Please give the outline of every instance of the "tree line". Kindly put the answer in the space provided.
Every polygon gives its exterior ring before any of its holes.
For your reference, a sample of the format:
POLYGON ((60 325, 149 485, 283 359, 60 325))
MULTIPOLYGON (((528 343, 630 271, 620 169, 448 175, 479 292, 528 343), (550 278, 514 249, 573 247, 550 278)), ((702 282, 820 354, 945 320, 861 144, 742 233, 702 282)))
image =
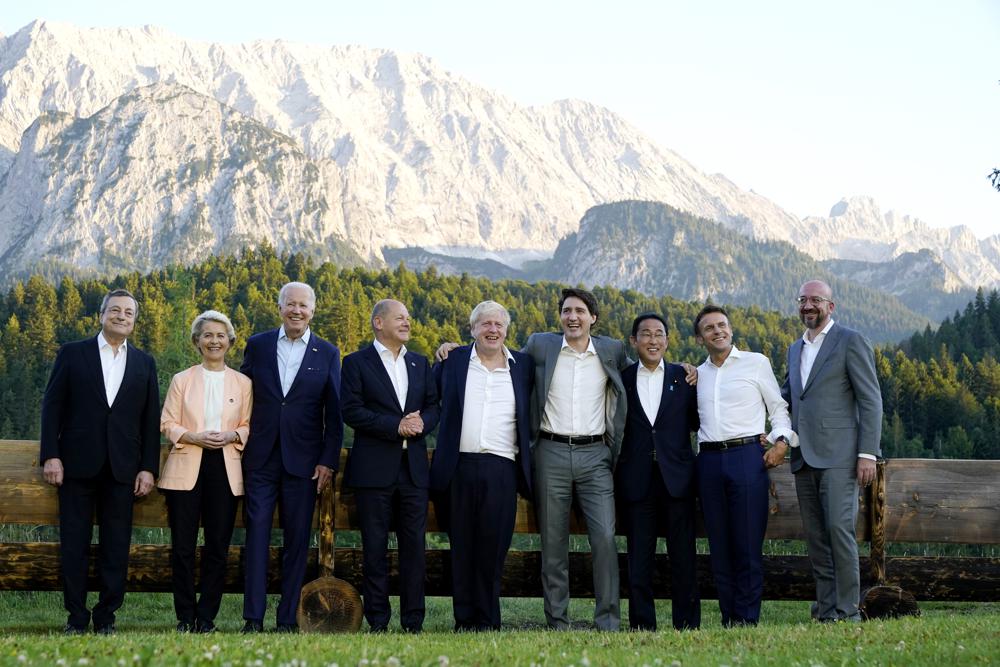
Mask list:
MULTIPOLYGON (((132 341, 155 356, 163 394, 173 374, 199 361, 190 339, 190 323, 199 312, 211 308, 229 314, 239 337, 229 362, 238 368, 248 335, 280 324, 276 301, 279 286, 292 279, 307 282, 316 289, 318 300, 312 328, 347 354, 370 342, 369 316, 374 303, 389 296, 406 303, 413 317, 410 349, 430 356, 441 341, 468 341, 468 312, 479 301, 492 298, 508 307, 512 317, 508 345, 519 348, 533 331, 560 330, 557 307, 561 284, 441 275, 432 268, 419 274, 400 266, 391 270, 338 267, 331 263, 318 263, 301 254, 280 254, 268 246, 245 250, 240 257, 214 257, 193 267, 172 266, 146 275, 131 273, 108 280, 64 278, 55 286, 39 274, 14 285, 0 302, 0 439, 36 439, 39 434, 41 399, 55 355, 61 343, 95 334, 99 329, 97 310, 107 289, 124 286, 139 298, 139 313, 132 341)), ((876 350, 876 362, 885 405, 883 452, 892 457, 1000 458, 1000 364, 996 362, 1000 323, 1000 299, 994 291, 987 297, 981 291, 975 302, 933 331, 926 329, 901 344, 876 350), (984 335, 983 321, 990 321, 989 336, 984 335)), ((706 355, 691 331, 693 318, 703 304, 609 288, 597 288, 600 312, 595 332, 627 340, 633 316, 648 310, 664 314, 670 326, 667 359, 701 364, 706 355)), ((785 376, 786 348, 803 332, 799 320, 754 306, 729 308, 737 346, 767 354, 780 381, 785 376)), ((839 309, 850 310, 846 300, 839 309)))

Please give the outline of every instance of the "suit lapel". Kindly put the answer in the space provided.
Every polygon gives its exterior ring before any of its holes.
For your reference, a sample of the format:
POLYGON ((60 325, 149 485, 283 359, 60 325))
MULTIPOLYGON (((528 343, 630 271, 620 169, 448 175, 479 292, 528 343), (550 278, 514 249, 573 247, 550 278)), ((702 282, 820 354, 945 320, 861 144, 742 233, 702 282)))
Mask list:
POLYGON ((319 341, 315 334, 311 334, 299 368, 293 381, 289 388, 288 395, 292 394, 299 383, 300 379, 307 370, 316 366, 315 361, 318 355, 318 346, 315 344, 319 341))
POLYGON ((404 415, 412 411, 407 408, 411 403, 411 396, 414 401, 423 395, 423 378, 419 372, 417 365, 410 352, 407 352, 404 357, 408 381, 407 391, 405 399, 406 404, 403 408, 404 415))
POLYGON ((468 375, 469 363, 474 343, 468 347, 467 353, 463 353, 460 357, 456 359, 458 366, 455 372, 457 375, 457 391, 460 408, 464 413, 464 401, 468 375))
POLYGON ((139 371, 137 366, 139 362, 139 355, 130 352, 128 343, 125 343, 123 351, 126 355, 125 362, 125 368, 121 384, 112 404, 112 407, 127 392, 131 390, 130 387, 134 382, 139 371))
POLYGON ((107 403, 107 394, 97 339, 95 335, 84 347, 83 355, 86 361, 88 368, 90 377, 94 380, 96 390, 105 406, 111 407, 107 403))
POLYGON ((282 385, 280 372, 278 367, 277 350, 278 341, 281 329, 274 330, 273 335, 268 344, 267 348, 266 361, 269 371, 273 374, 274 382, 274 386, 277 387, 277 392, 280 397, 282 394, 282 385))
POLYGON ((814 380, 822 371, 825 364, 839 344, 840 340, 840 330, 835 324, 826 335, 811 369, 802 391, 803 394, 808 391, 814 380))
MULTIPOLYGON (((373 374, 382 384, 384 389, 402 413, 404 407, 400 405, 395 389, 378 352, 373 344, 364 350, 364 359, 368 364, 373 374)), ((412 384, 412 376, 407 375, 411 378, 411 386, 412 384)), ((408 366, 408 375, 409 373, 409 364, 408 366)))
POLYGON ((803 341, 800 337, 790 348, 788 372, 791 392, 796 395, 801 395, 803 390, 801 376, 801 356, 803 345, 803 341))
POLYGON ((557 361, 561 350, 562 335, 554 335, 545 337, 550 342, 546 351, 545 368, 545 395, 542 399, 541 403, 543 407, 547 399, 548 393, 551 387, 551 383, 557 361))
POLYGON ((663 416, 667 405, 674 397, 674 393, 671 389, 674 381, 671 373, 669 365, 665 365, 664 371, 663 384, 659 405, 656 413, 656 417, 652 426, 659 422, 663 416))

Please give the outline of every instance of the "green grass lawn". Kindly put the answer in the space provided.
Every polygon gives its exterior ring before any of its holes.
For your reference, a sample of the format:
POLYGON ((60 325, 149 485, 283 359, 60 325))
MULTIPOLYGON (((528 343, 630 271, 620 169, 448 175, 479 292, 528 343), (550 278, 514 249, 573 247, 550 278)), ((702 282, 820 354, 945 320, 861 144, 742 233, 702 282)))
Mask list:
MULTIPOLYGON (((130 594, 118 616, 118 634, 113 637, 63 637, 58 631, 65 620, 60 593, 0 593, 0 665, 138 665, 155 664, 392 666, 397 665, 551 665, 582 667, 602 665, 806 665, 935 665, 941 667, 1000 664, 1000 604, 922 604, 922 617, 857 624, 820 625, 809 621, 807 602, 765 602, 760 627, 722 630, 715 601, 703 602, 703 630, 681 634, 666 628, 654 633, 600 633, 585 629, 592 610, 592 600, 575 600, 570 611, 582 630, 560 633, 540 629, 543 618, 541 599, 504 599, 504 631, 471 635, 452 634, 450 599, 429 598, 425 632, 417 637, 395 631, 382 635, 241 635, 241 597, 227 594, 218 620, 221 632, 209 636, 175 634, 171 596, 167 594, 130 594)), ((669 628, 669 602, 658 603, 660 622, 669 628)), ((273 600, 267 621, 273 624, 273 600)))

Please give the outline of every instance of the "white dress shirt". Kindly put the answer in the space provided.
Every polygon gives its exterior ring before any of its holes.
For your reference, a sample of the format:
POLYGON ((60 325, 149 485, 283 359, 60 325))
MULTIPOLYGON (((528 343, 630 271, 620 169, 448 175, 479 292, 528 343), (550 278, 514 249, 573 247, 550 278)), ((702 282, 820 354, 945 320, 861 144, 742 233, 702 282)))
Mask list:
POLYGON ((505 365, 496 369, 489 369, 480 361, 474 343, 470 356, 464 399, 464 405, 460 443, 460 453, 488 453, 514 460, 518 451, 516 429, 515 399, 510 366, 517 361, 504 345, 505 365))
POLYGON ((127 360, 127 341, 123 341, 116 352, 100 331, 97 338, 108 407, 112 406, 120 388, 124 377, 127 360))
POLYGON ((661 401, 665 371, 665 365, 662 359, 652 372, 640 362, 638 366, 636 381, 636 388, 640 403, 650 423, 654 425, 661 401))
POLYGON ((554 434, 573 436, 598 435, 605 433, 605 412, 607 376, 591 338, 586 351, 579 353, 569 346, 564 335, 550 384, 541 421, 541 429, 554 434))
POLYGON ((698 442, 715 442, 756 435, 765 432, 765 418, 769 415, 772 427, 767 439, 772 442, 784 435, 792 446, 798 446, 798 438, 792 429, 787 404, 783 399, 768 357, 758 353, 741 351, 734 346, 721 366, 716 366, 709 357, 698 369, 697 397, 700 426, 698 442))
POLYGON ((224 386, 225 370, 219 371, 212 371, 202 367, 204 386, 204 430, 222 431, 222 413, 224 405, 224 386))
MULTIPOLYGON (((800 375, 803 388, 807 383, 813 366, 823 343, 828 333, 834 324, 834 322, 831 317, 827 324, 817 336, 810 342, 808 335, 808 330, 804 332, 802 337, 803 343, 800 356, 800 375)), ((866 453, 859 453, 857 458, 863 458, 871 460, 877 460, 876 456, 866 453)))
POLYGON ((408 375, 406 366, 405 355, 407 351, 405 345, 401 346, 399 354, 394 357, 393 352, 376 339, 373 344, 390 379, 400 406, 400 410, 405 410, 406 400, 408 389, 408 375))
POLYGON ((835 323, 831 318, 826 325, 813 341, 809 341, 808 330, 803 334, 803 345, 800 357, 800 375, 803 387, 806 385, 812 368, 827 334, 835 323))
POLYGON ((282 324, 279 330, 277 345, 277 363, 283 396, 287 396, 301 365, 311 337, 311 331, 308 327, 301 337, 293 341, 287 335, 282 324))

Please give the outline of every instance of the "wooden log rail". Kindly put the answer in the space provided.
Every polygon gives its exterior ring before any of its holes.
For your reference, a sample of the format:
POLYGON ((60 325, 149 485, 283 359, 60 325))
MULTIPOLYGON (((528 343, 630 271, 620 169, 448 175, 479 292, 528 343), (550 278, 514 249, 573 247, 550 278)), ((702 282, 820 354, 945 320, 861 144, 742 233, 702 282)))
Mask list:
MULTIPOLYGON (((920 557, 885 557, 885 542, 1000 544, 1000 461, 898 459, 880 463, 879 480, 870 493, 862 493, 857 532, 859 541, 871 543, 871 557, 861 558, 864 583, 887 582, 911 592, 920 600, 993 601, 1000 599, 1000 558, 920 557)), ((58 525, 57 493, 42 480, 37 441, 0 441, 0 524, 58 525)), ((59 590, 58 544, 50 542, 0 542, 0 590, 59 590)), ((765 556, 765 599, 811 600, 815 590, 806 556, 765 556)), ((787 465, 771 471, 770 514, 766 538, 796 540, 803 538, 793 478, 787 465)), ((170 591, 169 545, 132 544, 128 581, 129 591, 170 591)), ((510 551, 501 588, 503 596, 541 597, 539 552, 535 551, 510 551)), ((333 494, 334 530, 320 530, 318 538, 332 545, 337 530, 358 530, 357 511, 352 490, 342 487, 340 474, 333 494)), ((430 549, 427 554, 427 595, 450 595, 450 566, 448 549, 430 549)), ((333 575, 361 588, 361 548, 326 549, 333 556, 333 575)), ((156 492, 136 502, 134 523, 136 527, 166 528, 167 524, 164 497, 156 492)), ((589 552, 571 553, 570 582, 572 596, 593 597, 589 552)), ((243 577, 242 546, 230 547, 226 592, 241 592, 243 577)), ((538 533, 531 504, 520 499, 515 532, 538 533)), ((658 597, 670 597, 666 554, 659 554, 654 585, 658 597)), ((715 594, 707 556, 698 556, 699 584, 703 597, 712 598, 715 594)), ((268 589, 277 592, 280 579, 278 548, 273 546, 268 589)), ((394 553, 390 554, 391 588, 398 593, 398 564, 394 553)), ((310 554, 309 579, 320 574, 316 548, 310 554)), ((575 514, 570 529, 578 535, 586 532, 581 518, 575 514)), ((432 504, 428 518, 429 533, 440 529, 432 504)), ((330 503, 330 492, 318 501, 330 503)), ((90 586, 98 587, 93 571, 90 586)), ((624 571, 625 554, 619 556, 624 571)))

